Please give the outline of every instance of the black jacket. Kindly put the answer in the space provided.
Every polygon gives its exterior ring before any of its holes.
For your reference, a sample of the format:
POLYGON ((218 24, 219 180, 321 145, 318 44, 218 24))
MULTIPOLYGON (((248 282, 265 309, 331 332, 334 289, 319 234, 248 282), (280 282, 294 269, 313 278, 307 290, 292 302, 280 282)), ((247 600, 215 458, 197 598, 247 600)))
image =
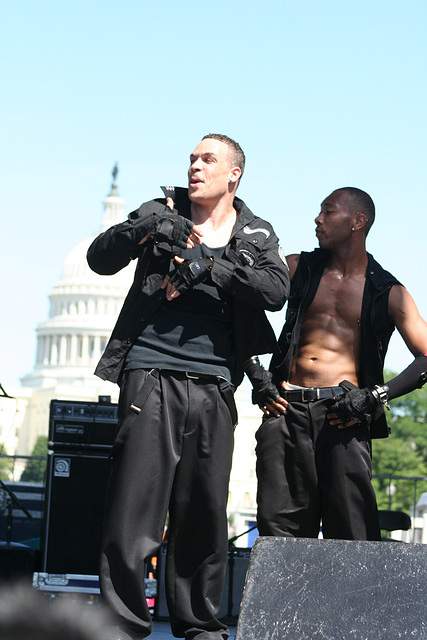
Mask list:
MULTIPOLYGON (((390 338, 395 328, 390 319, 388 311, 388 298, 391 287, 399 283, 396 278, 382 268, 374 259, 372 255, 368 253, 368 264, 362 303, 361 322, 361 359, 358 380, 359 387, 370 387, 384 382, 383 374, 384 362, 390 338)), ((292 279, 290 294, 284 327, 279 338, 280 352, 273 356, 270 366, 274 381, 278 383, 289 378, 293 360, 297 349, 302 325, 305 313, 313 300, 325 267, 329 258, 329 251, 317 249, 312 252, 302 252, 297 269, 292 279)), ((382 407, 371 424, 371 437, 387 437, 389 432, 382 407)))
MULTIPOLYGON (((277 344, 273 330, 266 317, 264 310, 275 311, 282 308, 289 294, 290 285, 288 268, 282 256, 277 237, 270 223, 254 216, 240 198, 235 198, 234 207, 239 213, 223 258, 216 258, 211 272, 212 281, 233 296, 233 341, 236 363, 233 381, 237 387, 243 377, 243 362, 254 353, 271 353, 275 351, 277 344)), ((98 236, 89 247, 87 257, 89 265, 94 271, 102 275, 114 274, 129 264, 131 259, 137 259, 134 281, 128 293, 105 351, 94 373, 103 379, 117 382, 127 354, 133 343, 165 298, 165 292, 160 286, 169 269, 169 260, 153 256, 153 242, 151 238, 142 245, 138 244, 153 228, 153 214, 170 214, 170 209, 166 208, 164 199, 156 199, 143 204, 139 209, 129 214, 127 221, 114 226, 98 236)), ((191 218, 187 189, 175 188, 175 208, 180 215, 191 218)))

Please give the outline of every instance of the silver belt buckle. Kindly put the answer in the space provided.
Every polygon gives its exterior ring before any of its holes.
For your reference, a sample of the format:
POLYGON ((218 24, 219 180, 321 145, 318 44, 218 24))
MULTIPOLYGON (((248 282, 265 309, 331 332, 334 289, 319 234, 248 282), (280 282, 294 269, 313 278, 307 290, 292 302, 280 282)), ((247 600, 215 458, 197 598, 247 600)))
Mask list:
POLYGON ((313 388, 305 388, 301 390, 302 396, 302 400, 300 400, 304 403, 305 402, 311 402, 310 395, 309 397, 310 392, 315 391, 315 389, 313 388), (306 391, 308 395, 307 399, 306 397, 306 391))

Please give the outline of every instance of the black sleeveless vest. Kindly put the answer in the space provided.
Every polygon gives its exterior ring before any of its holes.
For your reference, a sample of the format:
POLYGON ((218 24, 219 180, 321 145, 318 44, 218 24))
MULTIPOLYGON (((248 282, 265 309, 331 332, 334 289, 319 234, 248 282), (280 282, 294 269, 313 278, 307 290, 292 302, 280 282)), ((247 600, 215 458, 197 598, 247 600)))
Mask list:
MULTIPOLYGON (((358 380, 359 387, 370 387, 384 382, 383 373, 385 356, 391 336, 395 328, 389 317, 388 308, 388 298, 391 287, 399 282, 396 278, 382 268, 368 252, 368 263, 362 303, 361 322, 361 359, 358 380)), ((302 252, 298 266, 292 280, 285 322, 279 340, 280 352, 272 356, 270 370, 276 383, 289 379, 293 359, 297 349, 305 313, 313 300, 325 267, 329 259, 329 251, 321 249, 317 249, 312 252, 302 252)), ((371 423, 371 438, 388 437, 389 431, 382 406, 371 423)))

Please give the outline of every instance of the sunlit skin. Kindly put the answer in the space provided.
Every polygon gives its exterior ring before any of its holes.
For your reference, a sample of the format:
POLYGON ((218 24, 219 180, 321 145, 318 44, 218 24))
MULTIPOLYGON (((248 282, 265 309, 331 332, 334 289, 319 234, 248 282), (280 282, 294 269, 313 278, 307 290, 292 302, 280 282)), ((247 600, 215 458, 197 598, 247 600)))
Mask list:
MULTIPOLYGON (((323 274, 313 301, 304 317, 299 344, 292 366, 289 383, 306 387, 336 386, 345 379, 358 386, 358 372, 360 364, 361 340, 360 319, 366 271, 368 260, 365 247, 367 216, 363 213, 352 210, 346 192, 338 190, 329 195, 321 204, 321 211, 315 219, 316 233, 320 248, 330 249, 330 260, 323 274)), ((427 350, 427 323, 422 319, 410 294, 401 285, 394 285, 389 294, 389 315, 414 356, 427 350)), ((264 413, 277 416, 286 412, 287 401, 282 398, 266 406, 264 413)), ((354 420, 344 423, 333 414, 329 414, 331 424, 342 428, 354 425, 354 420)), ((292 278, 298 265, 299 255, 291 255, 287 258, 292 278)), ((287 389, 287 380, 280 384, 287 389)))

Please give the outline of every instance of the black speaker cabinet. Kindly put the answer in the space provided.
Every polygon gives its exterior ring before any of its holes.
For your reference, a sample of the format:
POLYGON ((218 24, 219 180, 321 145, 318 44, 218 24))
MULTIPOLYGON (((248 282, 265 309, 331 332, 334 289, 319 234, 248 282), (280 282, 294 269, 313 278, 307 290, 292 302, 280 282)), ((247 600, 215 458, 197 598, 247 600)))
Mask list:
POLYGON ((64 574, 80 574, 97 575, 98 571, 105 495, 109 470, 109 461, 106 453, 59 453, 51 452, 48 456, 42 548, 41 572, 64 574))
POLYGON ((63 451, 75 451, 92 450, 109 452, 114 441, 117 432, 118 412, 118 405, 110 402, 110 397, 99 397, 99 402, 91 402, 64 400, 52 400, 50 404, 49 433, 48 447, 56 452, 63 451))
POLYGON ((260 537, 255 541, 250 560, 235 640, 277 640, 310 640, 324 638, 330 640, 368 640, 427 639, 427 545, 395 542, 363 542, 353 541, 260 537))

